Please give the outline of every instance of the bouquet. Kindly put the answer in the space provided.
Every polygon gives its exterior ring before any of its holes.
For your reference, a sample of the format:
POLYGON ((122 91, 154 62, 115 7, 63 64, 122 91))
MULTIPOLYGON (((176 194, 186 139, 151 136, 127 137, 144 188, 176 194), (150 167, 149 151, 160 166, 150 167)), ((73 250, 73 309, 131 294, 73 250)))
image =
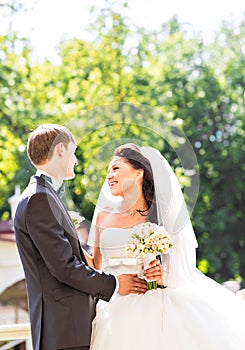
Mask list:
MULTIPOLYGON (((146 269, 149 262, 155 259, 157 255, 162 254, 168 254, 173 245, 172 244, 171 239, 168 233, 163 226, 160 226, 154 223, 146 222, 135 227, 135 233, 132 235, 130 240, 126 249, 127 256, 139 258, 143 259, 144 268, 146 269)), ((147 281, 147 285, 148 289, 157 289, 157 281, 147 281)))
POLYGON ((85 218, 81 216, 78 212, 73 211, 69 211, 69 214, 73 222, 76 229, 78 229, 79 228, 81 223, 85 220, 85 218))

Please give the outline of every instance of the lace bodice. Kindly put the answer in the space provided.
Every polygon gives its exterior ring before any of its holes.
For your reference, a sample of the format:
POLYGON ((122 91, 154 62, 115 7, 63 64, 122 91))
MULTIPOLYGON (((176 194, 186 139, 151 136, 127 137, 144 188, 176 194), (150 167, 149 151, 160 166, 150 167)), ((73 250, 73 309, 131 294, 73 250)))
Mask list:
POLYGON ((126 254, 126 249, 129 240, 134 232, 133 227, 129 228, 108 228, 104 229, 101 233, 100 240, 100 247, 102 255, 103 263, 103 271, 117 275, 124 273, 138 273, 140 268, 137 264, 137 259, 133 258, 128 258, 126 254))

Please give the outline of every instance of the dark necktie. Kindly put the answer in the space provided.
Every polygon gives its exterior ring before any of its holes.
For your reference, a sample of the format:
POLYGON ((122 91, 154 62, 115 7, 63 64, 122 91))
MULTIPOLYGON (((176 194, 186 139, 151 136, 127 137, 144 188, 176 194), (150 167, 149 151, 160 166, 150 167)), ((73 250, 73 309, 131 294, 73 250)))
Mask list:
POLYGON ((64 181, 57 191, 57 192, 58 195, 61 199, 64 194, 65 190, 65 186, 64 181))
MULTIPOLYGON (((65 191, 65 185, 63 182, 62 184, 58 189, 57 191, 56 191, 59 197, 61 198, 63 195, 65 191)), ((40 177, 43 178, 43 179, 51 184, 53 184, 53 183, 52 179, 49 176, 42 174, 41 173, 40 177)))

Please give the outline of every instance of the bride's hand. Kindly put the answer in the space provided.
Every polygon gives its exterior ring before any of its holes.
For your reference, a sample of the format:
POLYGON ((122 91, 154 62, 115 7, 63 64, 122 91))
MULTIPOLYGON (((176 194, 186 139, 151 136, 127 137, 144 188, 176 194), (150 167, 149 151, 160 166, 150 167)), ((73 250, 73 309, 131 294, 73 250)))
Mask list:
POLYGON ((148 280, 157 281, 157 284, 162 285, 163 285, 163 267, 160 262, 159 259, 155 259, 149 263, 149 268, 143 272, 145 276, 148 280))

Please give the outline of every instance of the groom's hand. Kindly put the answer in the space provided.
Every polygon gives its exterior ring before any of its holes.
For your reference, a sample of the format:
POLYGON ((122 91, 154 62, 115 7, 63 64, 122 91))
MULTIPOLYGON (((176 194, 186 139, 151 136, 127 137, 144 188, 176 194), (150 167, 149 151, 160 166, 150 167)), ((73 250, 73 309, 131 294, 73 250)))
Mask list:
POLYGON ((137 274, 123 274, 118 276, 117 275, 118 282, 119 280, 119 285, 118 294, 125 295, 132 293, 135 294, 144 294, 147 290, 147 288, 146 281, 137 277, 137 274))

